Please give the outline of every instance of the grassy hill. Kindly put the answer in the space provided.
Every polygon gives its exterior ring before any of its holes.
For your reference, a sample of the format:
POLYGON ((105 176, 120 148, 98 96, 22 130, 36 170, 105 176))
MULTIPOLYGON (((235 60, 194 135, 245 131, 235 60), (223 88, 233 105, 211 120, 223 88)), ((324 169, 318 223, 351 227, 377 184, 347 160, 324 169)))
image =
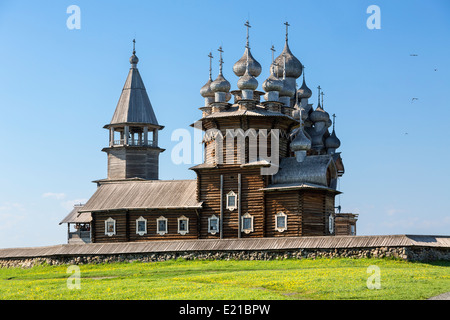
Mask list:
POLYGON ((268 300, 299 299, 424 299, 450 291, 450 262, 418 263, 387 259, 340 259, 318 259, 259 261, 172 260, 163 262, 145 263, 141 262, 79 265, 79 282, 75 282, 76 273, 72 273, 68 266, 55 266, 41 265, 29 269, 9 268, 0 269, 0 299, 168 299, 211 299, 244 300, 257 299, 268 300), (380 289, 368 289, 368 283, 373 284, 370 266, 378 267, 380 289))

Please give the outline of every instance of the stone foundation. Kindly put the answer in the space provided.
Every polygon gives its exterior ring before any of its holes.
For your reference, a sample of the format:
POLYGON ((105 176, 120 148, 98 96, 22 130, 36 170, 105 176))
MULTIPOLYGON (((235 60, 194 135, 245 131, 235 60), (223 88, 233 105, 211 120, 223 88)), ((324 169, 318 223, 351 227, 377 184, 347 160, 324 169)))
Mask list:
POLYGON ((338 258, 389 258, 410 261, 430 261, 443 260, 450 261, 450 248, 416 247, 379 247, 375 248, 352 248, 330 249, 312 249, 278 250, 228 251, 191 251, 169 252, 132 253, 122 254, 63 256, 38 257, 16 258, 0 258, 0 267, 14 267, 29 268, 34 266, 43 264, 54 265, 68 265, 109 263, 120 262, 156 262, 174 259, 195 260, 272 260, 295 259, 338 258))

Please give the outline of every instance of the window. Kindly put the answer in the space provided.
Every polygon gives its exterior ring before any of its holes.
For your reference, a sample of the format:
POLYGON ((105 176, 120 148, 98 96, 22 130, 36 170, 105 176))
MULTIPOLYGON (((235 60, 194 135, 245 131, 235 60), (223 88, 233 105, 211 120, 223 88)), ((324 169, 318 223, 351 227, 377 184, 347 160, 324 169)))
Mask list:
POLYGON ((161 235, 168 233, 167 219, 164 217, 162 216, 157 219, 157 233, 161 235))
POLYGON ((140 218, 136 220, 136 233, 142 236, 147 233, 147 220, 141 216, 140 218))
POLYGON ((281 212, 280 212, 275 215, 275 229, 280 232, 282 232, 286 230, 287 228, 287 216, 285 213, 281 212))
POLYGON ((235 210, 237 207, 237 198, 236 194, 232 191, 231 191, 227 194, 226 207, 227 209, 231 211, 235 210))
POLYGON ((179 234, 184 235, 189 232, 189 220, 187 217, 183 216, 182 215, 179 219, 178 217, 178 233, 181 233, 179 234))
POLYGON ((350 235, 356 235, 356 226, 353 224, 351 224, 350 227, 350 235))
POLYGON ((333 214, 330 214, 329 217, 329 232, 331 235, 334 231, 334 218, 333 214))
POLYGON ((253 216, 251 216, 248 212, 243 216, 241 218, 241 231, 246 233, 247 234, 251 232, 253 232, 253 216))
POLYGON ((208 218, 208 232, 214 235, 215 234, 219 232, 219 218, 214 215, 208 218))
POLYGON ((105 221, 105 235, 112 236, 116 234, 116 227, 115 220, 110 217, 106 220, 105 221))

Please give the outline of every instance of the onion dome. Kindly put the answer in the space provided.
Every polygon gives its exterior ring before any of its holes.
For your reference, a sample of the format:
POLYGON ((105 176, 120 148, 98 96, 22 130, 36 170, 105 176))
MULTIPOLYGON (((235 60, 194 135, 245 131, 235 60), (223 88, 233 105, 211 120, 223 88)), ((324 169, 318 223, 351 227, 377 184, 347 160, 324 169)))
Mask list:
POLYGON ((297 90, 298 98, 301 99, 305 98, 308 99, 312 96, 312 92, 310 88, 308 88, 305 81, 305 76, 303 72, 303 83, 301 87, 297 90))
POLYGON ((130 60, 130 64, 134 65, 138 65, 137 64, 139 61, 138 57, 134 54, 136 53, 134 51, 132 57, 131 55, 129 62, 130 60))
POLYGON ((277 91, 281 91, 283 88, 283 81, 279 79, 276 77, 274 69, 275 69, 273 63, 271 66, 271 73, 269 77, 263 82, 262 87, 265 92, 277 91))
POLYGON ((207 98, 214 97, 214 93, 211 88, 212 81, 211 77, 206 84, 200 89, 200 94, 205 98, 207 98))
MULTIPOLYGON (((302 75, 303 68, 301 63, 292 53, 289 48, 288 42, 286 41, 284 48, 280 55, 275 59, 275 64, 279 66, 283 66, 283 58, 285 55, 286 59, 286 77, 292 78, 296 78, 296 79, 302 75)), ((278 68, 277 73, 278 78, 283 76, 283 68, 278 68)))
POLYGON ((332 134, 326 139, 325 144, 326 148, 329 149, 336 149, 340 147, 341 143, 339 139, 337 137, 335 133, 335 131, 333 128, 332 134))
POLYGON ((225 79, 222 73, 223 63, 222 54, 223 50, 220 46, 218 50, 220 53, 220 58, 219 62, 220 66, 219 73, 218 77, 211 83, 211 90, 214 92, 229 92, 229 91, 231 87, 230 83, 225 79))
POLYGON ((322 109, 321 105, 319 104, 317 108, 310 114, 310 117, 311 121, 316 122, 327 122, 330 120, 329 115, 326 111, 322 109))
POLYGON ((222 73, 219 73, 218 77, 211 83, 210 87, 213 92, 227 92, 230 90, 231 86, 229 82, 223 77, 222 73))
POLYGON ((248 72, 250 76, 257 77, 260 75, 262 70, 261 66, 259 62, 255 60, 251 53, 249 43, 249 31, 250 25, 248 20, 245 24, 247 31, 245 51, 242 57, 234 64, 233 69, 234 73, 239 77, 243 77, 248 67, 248 72))
POLYGON ((237 87, 241 90, 251 90, 255 91, 258 86, 258 82, 255 78, 255 77, 249 74, 249 69, 247 68, 243 76, 241 77, 240 78, 237 83, 237 87))
POLYGON ((240 78, 237 83, 238 88, 241 90, 248 90, 255 91, 258 86, 258 81, 249 72, 249 59, 248 50, 247 52, 246 63, 246 67, 245 72, 240 78))
POLYGON ((296 136, 292 142, 290 143, 290 147, 291 151, 295 152, 298 151, 307 150, 311 149, 311 142, 306 136, 303 130, 303 128, 299 128, 298 132, 296 136))
POLYGON ((234 63, 233 70, 237 77, 242 77, 245 73, 247 65, 247 55, 248 57, 248 64, 249 74, 254 77, 258 77, 261 74, 262 68, 259 62, 255 60, 250 51, 250 48, 246 47, 244 54, 235 64, 234 63))

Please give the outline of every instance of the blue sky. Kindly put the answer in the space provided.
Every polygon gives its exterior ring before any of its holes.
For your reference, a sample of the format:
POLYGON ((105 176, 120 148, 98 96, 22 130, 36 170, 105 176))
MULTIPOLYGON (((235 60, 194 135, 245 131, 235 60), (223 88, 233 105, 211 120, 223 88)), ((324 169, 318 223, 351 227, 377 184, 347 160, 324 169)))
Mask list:
MULTIPOLYGON (((258 80, 261 85, 269 73, 272 45, 280 52, 284 44, 285 20, 290 22, 289 41, 291 50, 306 67, 307 84, 313 91, 312 101, 316 106, 317 86, 321 86, 325 94, 325 110, 336 115, 336 132, 339 138, 346 172, 340 182, 341 195, 336 199, 344 212, 359 213, 358 234, 450 234, 450 217, 448 204, 450 169, 448 162, 450 156, 448 126, 450 111, 447 95, 450 84, 450 3, 446 1, 384 1, 378 0, 314 1, 101 1, 0 1, 0 78, 2 145, 0 160, 0 247, 14 247, 52 245, 66 242, 66 225, 58 225, 74 204, 88 200, 97 187, 91 181, 106 177, 106 154, 100 151, 108 142, 108 132, 103 128, 111 119, 128 71, 133 38, 135 38, 140 70, 159 122, 166 127, 160 134, 160 146, 167 149, 161 156, 160 179, 185 179, 196 178, 189 165, 174 165, 169 154, 177 142, 171 140, 172 131, 181 128, 191 130, 189 125, 200 118, 203 100, 198 91, 207 80, 209 64, 207 55, 211 50, 216 58, 219 45, 224 49, 224 74, 235 90, 238 78, 232 73, 232 65, 243 55, 245 42, 245 20, 251 21, 250 42, 253 55, 262 65, 263 71, 258 80), (66 27, 67 9, 73 3, 81 8, 81 29, 72 31, 66 27), (381 12, 381 30, 369 30, 366 25, 369 5, 379 5, 381 12)), ((214 59, 213 78, 218 74, 218 59, 214 59)))

